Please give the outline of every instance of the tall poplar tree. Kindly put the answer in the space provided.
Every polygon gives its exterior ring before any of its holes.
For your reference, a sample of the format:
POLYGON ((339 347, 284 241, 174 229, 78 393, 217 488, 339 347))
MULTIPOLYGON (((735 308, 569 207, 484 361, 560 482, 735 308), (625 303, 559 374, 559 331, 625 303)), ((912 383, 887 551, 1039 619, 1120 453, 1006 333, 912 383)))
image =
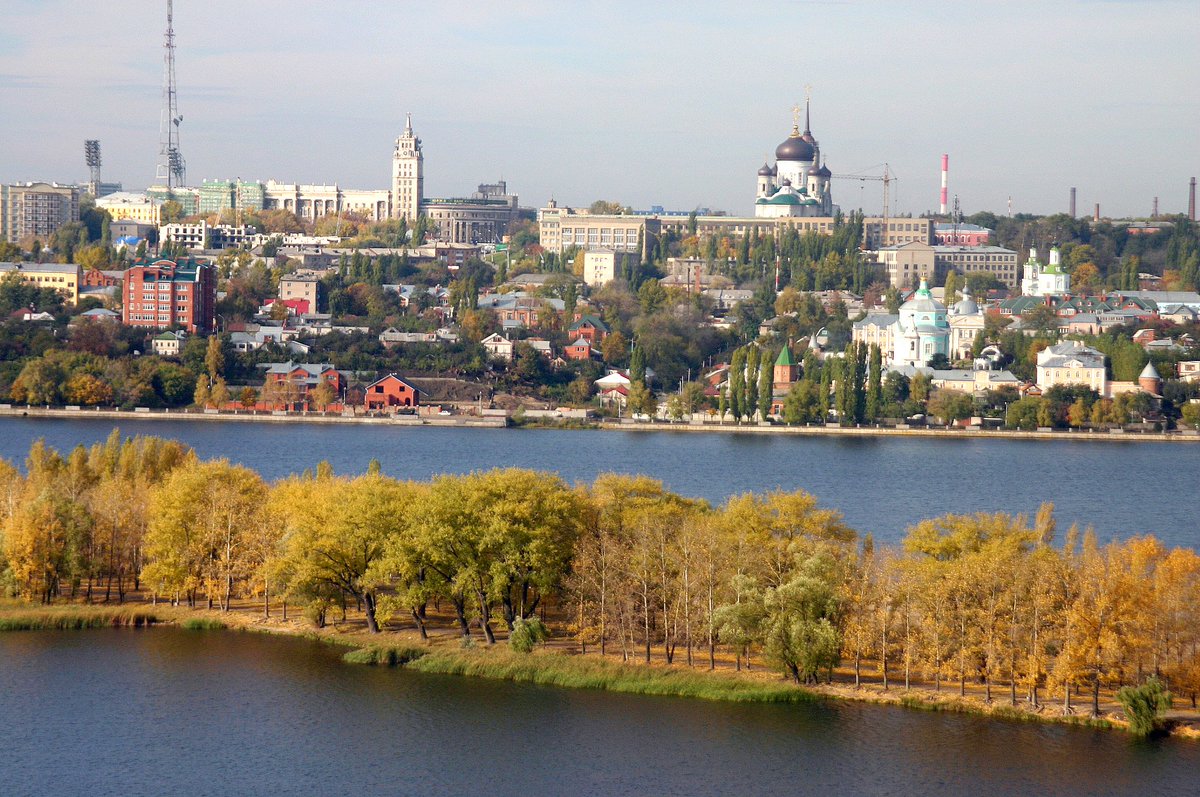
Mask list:
POLYGON ((766 420, 770 412, 773 401, 774 369, 774 356, 770 349, 764 348, 761 352, 759 364, 758 405, 760 420, 766 420))
POLYGON ((745 363, 746 355, 744 349, 740 348, 734 351, 731 361, 729 375, 729 409, 735 420, 740 421, 743 415, 745 379, 745 363))
POLYGON ((878 419, 882 405, 882 354, 879 346, 872 344, 870 348, 870 355, 868 376, 866 389, 865 412, 864 420, 868 422, 874 422, 878 419))
POLYGON ((743 406, 744 413, 747 418, 752 420, 757 409, 758 401, 758 349, 753 343, 746 347, 745 399, 743 406))

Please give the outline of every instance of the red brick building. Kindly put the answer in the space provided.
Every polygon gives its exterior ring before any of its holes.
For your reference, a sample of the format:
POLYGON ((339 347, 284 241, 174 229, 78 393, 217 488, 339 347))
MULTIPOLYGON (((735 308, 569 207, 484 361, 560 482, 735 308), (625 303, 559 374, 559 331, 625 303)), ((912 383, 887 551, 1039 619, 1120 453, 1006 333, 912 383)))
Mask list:
POLYGON ((607 325, 597 316, 584 314, 576 321, 570 325, 568 332, 572 338, 584 338, 590 345, 595 346, 606 337, 609 331, 607 325))
POLYGON ((80 282, 80 288, 104 288, 120 286, 122 281, 119 272, 104 271, 94 267, 83 273, 80 282))
POLYGON ((592 347, 586 338, 581 336, 572 343, 564 348, 564 356, 567 360, 582 361, 586 361, 599 354, 592 347))
POLYGON ((366 386, 364 397, 364 405, 367 410, 373 410, 386 409, 394 407, 418 407, 420 390, 395 374, 390 374, 366 386))
POLYGON ((323 383, 329 383, 333 400, 324 409, 341 409, 341 398, 347 383, 343 375, 330 363, 273 363, 265 364, 265 376, 261 402, 272 409, 297 410, 317 409, 310 400, 309 393, 323 383))
POLYGON ((123 323, 128 326, 156 329, 179 327, 193 334, 206 334, 215 327, 216 279, 215 268, 210 264, 187 258, 175 260, 139 260, 126 271, 123 290, 123 323))

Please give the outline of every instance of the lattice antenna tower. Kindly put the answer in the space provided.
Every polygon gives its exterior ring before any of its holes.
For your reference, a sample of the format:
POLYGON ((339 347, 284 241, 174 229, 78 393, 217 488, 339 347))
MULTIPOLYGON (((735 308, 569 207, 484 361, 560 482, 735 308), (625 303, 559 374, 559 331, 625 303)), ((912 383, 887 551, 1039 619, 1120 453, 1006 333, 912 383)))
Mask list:
POLYGON ((165 182, 167 189, 185 184, 186 164, 180 149, 179 127, 184 118, 178 113, 175 65, 175 37, 173 29, 173 0, 167 0, 167 25, 164 38, 164 70, 163 103, 160 120, 160 150, 156 173, 156 181, 165 182))
POLYGON ((84 145, 85 163, 89 167, 90 177, 90 185, 89 190, 95 196, 99 196, 101 179, 101 149, 99 140, 85 140, 84 145))

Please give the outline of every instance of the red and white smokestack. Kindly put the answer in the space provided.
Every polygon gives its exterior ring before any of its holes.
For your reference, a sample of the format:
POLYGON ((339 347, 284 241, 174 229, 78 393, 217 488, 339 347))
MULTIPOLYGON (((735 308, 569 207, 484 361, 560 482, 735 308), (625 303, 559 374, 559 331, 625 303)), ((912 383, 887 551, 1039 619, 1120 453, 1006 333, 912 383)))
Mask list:
POLYGON ((948 154, 943 154, 941 161, 941 180, 940 203, 940 213, 944 215, 947 211, 948 187, 948 154))

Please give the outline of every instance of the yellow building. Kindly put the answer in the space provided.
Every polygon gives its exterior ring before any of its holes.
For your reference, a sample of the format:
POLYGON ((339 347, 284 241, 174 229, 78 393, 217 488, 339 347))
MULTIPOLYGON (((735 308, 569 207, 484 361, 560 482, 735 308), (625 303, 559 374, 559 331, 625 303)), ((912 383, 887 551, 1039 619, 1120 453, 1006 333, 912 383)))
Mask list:
POLYGON ((106 210, 112 220, 117 221, 126 219, 142 223, 158 226, 160 222, 160 205, 145 194, 130 192, 118 192, 95 199, 95 204, 98 209, 106 210))
POLYGON ((26 283, 40 288, 52 288, 63 294, 71 305, 78 302, 82 273, 79 264, 56 264, 12 263, 0 263, 0 278, 6 278, 9 273, 18 273, 26 283))

